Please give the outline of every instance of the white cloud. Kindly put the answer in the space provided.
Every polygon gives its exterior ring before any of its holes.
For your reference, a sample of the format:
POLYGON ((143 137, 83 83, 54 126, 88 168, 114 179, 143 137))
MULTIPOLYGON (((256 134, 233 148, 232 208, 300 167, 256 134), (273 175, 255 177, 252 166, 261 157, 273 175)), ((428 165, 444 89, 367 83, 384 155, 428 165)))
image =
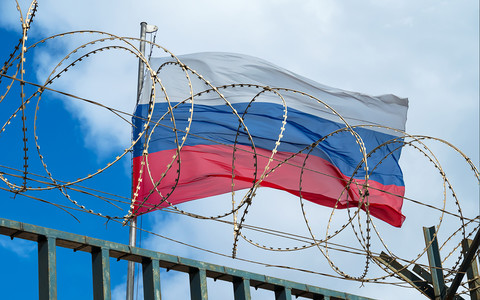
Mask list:
POLYGON ((9 240, 11 239, 7 236, 2 236, 4 235, 0 236, 0 247, 4 248, 13 252, 17 255, 23 258, 31 257, 29 256, 33 253, 34 253, 37 248, 36 242, 32 242, 21 239, 17 239, 9 240))
POLYGON ((123 283, 112 288, 111 293, 111 295, 112 299, 116 300, 125 299, 126 291, 126 283, 123 283))

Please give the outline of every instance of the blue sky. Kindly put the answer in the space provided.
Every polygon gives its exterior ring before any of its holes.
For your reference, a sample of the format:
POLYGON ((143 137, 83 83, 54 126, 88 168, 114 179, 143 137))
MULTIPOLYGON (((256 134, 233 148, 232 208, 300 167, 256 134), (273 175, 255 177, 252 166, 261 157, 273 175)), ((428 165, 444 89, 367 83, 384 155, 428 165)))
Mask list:
MULTIPOLYGON (((390 93, 409 98, 407 132, 437 137, 458 146, 479 167, 479 25, 478 4, 473 1, 402 1, 367 1, 363 2, 305 1, 298 3, 291 1, 206 1, 200 4, 195 1, 182 0, 175 3, 116 1, 114 5, 97 1, 50 1, 40 1, 38 14, 29 35, 29 45, 49 35, 74 30, 97 29, 123 36, 138 36, 140 21, 159 26, 156 42, 177 54, 208 51, 238 52, 259 57, 327 85, 374 95, 390 93)), ((110 162, 129 145, 130 129, 128 124, 105 110, 47 92, 40 101, 37 125, 39 143, 49 169, 56 179, 69 181, 90 174, 110 162)), ((136 60, 120 51, 112 51, 88 60, 57 80, 52 87, 128 112, 133 112, 136 87, 136 60)), ((124 243, 128 241, 128 229, 111 222, 105 225, 105 219, 80 212, 73 212, 80 222, 54 206, 2 191, 1 217, 124 243)), ((143 234, 142 246, 162 251, 318 285, 361 295, 380 298, 420 297, 417 292, 388 285, 367 285, 361 288, 359 283, 250 265, 217 257, 143 234)), ((146 229, 224 253, 231 253, 231 227, 158 212, 142 218, 142 225, 146 229)), ((402 230, 378 224, 382 237, 395 253, 412 260, 424 245, 420 227, 438 224, 440 213, 406 201, 403 209, 407 219, 402 230)), ((276 191, 262 190, 249 220, 253 224, 271 228, 305 233, 298 210, 298 199, 276 191)), ((401 163, 405 176, 407 197, 442 207, 443 187, 437 172, 415 149, 407 148, 402 154, 401 163)), ((458 195, 463 213, 472 218, 479 214, 478 185, 468 167, 458 155, 438 142, 430 142, 458 195)), ((8 259, 3 265, 13 271, 1 283, 28 299, 36 294, 36 285, 29 289, 14 288, 17 278, 36 281, 36 249, 32 244, 1 237, 0 254, 8 259)), ((26 80, 42 84, 61 58, 75 47, 98 36, 66 37, 49 42, 27 55, 26 80)), ((310 268, 317 271, 334 274, 318 250, 279 255, 259 250, 243 242, 238 253, 242 257, 310 268)), ((80 300, 89 294, 88 258, 84 255, 66 265, 58 264, 60 295, 77 295, 80 300)), ((130 158, 126 157, 105 172, 84 184, 90 187, 126 197, 130 196, 130 158)), ((0 57, 5 61, 20 36, 20 24, 13 0, 0 3, 0 57)), ((18 116, 1 136, 1 165, 21 169, 23 165, 21 120, 18 116)), ((222 210, 223 196, 187 203, 185 209, 207 214, 222 210)), ((105 214, 124 215, 120 210, 73 191, 72 197, 90 208, 105 214)), ((5 100, 0 103, 2 124, 20 104, 19 87, 15 84, 5 100)), ((332 253, 332 258, 355 276, 363 272, 363 262, 350 255, 332 253)), ((170 275, 163 286, 168 300, 185 297, 185 285, 175 276, 170 275)), ((36 152, 33 135, 29 135, 29 171, 46 176, 36 152)), ((112 283, 116 295, 122 295, 125 265, 114 264, 112 283)), ((57 191, 28 193, 58 204, 70 205, 68 200, 57 191)), ((447 238, 458 226, 458 222, 445 216, 440 237, 447 238)), ((308 212, 310 218, 321 220, 331 212, 327 209, 311 206, 308 212)), ((27 109, 28 134, 32 134, 36 100, 27 109)), ((356 247, 360 246, 347 234, 340 242, 356 247)), ((59 251, 59 260, 78 256, 66 251, 59 251)), ((229 288, 223 287, 210 297, 220 299, 229 288)), ((456 211, 450 196, 446 204, 449 211, 456 211)), ((319 236, 325 233, 320 220, 316 226, 319 236)), ((264 236, 256 236, 263 241, 284 244, 264 236)), ((2 95, 9 81, 3 78, 0 87, 2 95)), ((375 240, 373 249, 382 251, 380 241, 375 240)), ((452 245, 447 245, 442 253, 447 255, 452 245)), ((381 270, 372 270, 373 274, 381 274, 381 270)), ((447 265, 456 259, 449 258, 447 265)))

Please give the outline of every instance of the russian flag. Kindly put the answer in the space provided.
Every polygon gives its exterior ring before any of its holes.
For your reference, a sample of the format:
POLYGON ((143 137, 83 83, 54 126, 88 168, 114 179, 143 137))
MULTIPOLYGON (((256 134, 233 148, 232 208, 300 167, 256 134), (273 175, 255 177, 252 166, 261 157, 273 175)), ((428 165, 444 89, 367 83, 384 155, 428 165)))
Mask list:
POLYGON ((151 59, 150 64, 158 79, 152 94, 152 80, 147 77, 133 120, 135 138, 139 137, 133 151, 134 214, 138 215, 173 204, 249 188, 255 185, 280 189, 321 205, 338 208, 368 209, 370 214, 396 227, 400 227, 405 218, 401 212, 405 187, 401 170, 398 163, 409 100, 392 95, 370 96, 325 86, 255 57, 230 53, 198 53, 183 56, 151 59))

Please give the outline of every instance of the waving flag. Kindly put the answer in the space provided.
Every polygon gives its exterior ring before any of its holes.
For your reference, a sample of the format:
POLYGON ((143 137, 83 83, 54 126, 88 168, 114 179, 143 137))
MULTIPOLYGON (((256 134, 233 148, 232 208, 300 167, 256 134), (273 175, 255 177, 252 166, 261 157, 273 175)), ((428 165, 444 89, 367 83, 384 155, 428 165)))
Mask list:
POLYGON ((400 148, 398 143, 392 142, 376 149, 380 145, 402 137, 401 131, 389 130, 379 125, 404 131, 409 100, 390 95, 370 96, 328 87, 288 71, 263 60, 249 56, 229 53, 197 53, 178 57, 180 63, 174 58, 155 58, 150 62, 163 86, 156 84, 155 99, 151 99, 151 81, 146 80, 140 101, 135 111, 134 124, 134 137, 140 135, 151 110, 152 116, 147 131, 135 146, 133 158, 135 199, 135 214, 142 214, 154 208, 168 207, 167 201, 174 204, 252 187, 255 182, 260 182, 260 186, 280 189, 318 204, 338 208, 356 208, 360 201, 367 202, 370 214, 398 228, 406 218, 401 213, 404 191, 402 172, 398 164, 400 148), (197 72, 187 71, 182 64, 197 72), (368 182, 368 193, 364 190, 368 182))

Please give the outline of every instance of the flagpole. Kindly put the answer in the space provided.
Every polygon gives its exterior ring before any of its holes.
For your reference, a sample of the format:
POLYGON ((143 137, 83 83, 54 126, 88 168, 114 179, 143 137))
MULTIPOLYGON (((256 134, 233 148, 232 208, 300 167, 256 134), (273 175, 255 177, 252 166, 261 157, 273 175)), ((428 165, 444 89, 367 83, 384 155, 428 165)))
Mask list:
MULTIPOLYGON (((135 263, 131 261, 128 262, 127 281, 126 300, 134 300, 134 290, 135 268, 135 263)), ((139 57, 138 77, 137 88, 137 92, 136 103, 138 104, 143 84, 144 76, 144 65, 143 61, 139 57)), ((130 223, 129 238, 129 246, 136 247, 136 237, 137 229, 136 231, 137 221, 137 217, 132 218, 130 223)), ((139 49, 143 56, 145 56, 145 43, 147 27, 147 22, 141 22, 140 25, 140 49, 139 49)), ((133 187, 132 185, 132 197, 133 195, 133 187)))

